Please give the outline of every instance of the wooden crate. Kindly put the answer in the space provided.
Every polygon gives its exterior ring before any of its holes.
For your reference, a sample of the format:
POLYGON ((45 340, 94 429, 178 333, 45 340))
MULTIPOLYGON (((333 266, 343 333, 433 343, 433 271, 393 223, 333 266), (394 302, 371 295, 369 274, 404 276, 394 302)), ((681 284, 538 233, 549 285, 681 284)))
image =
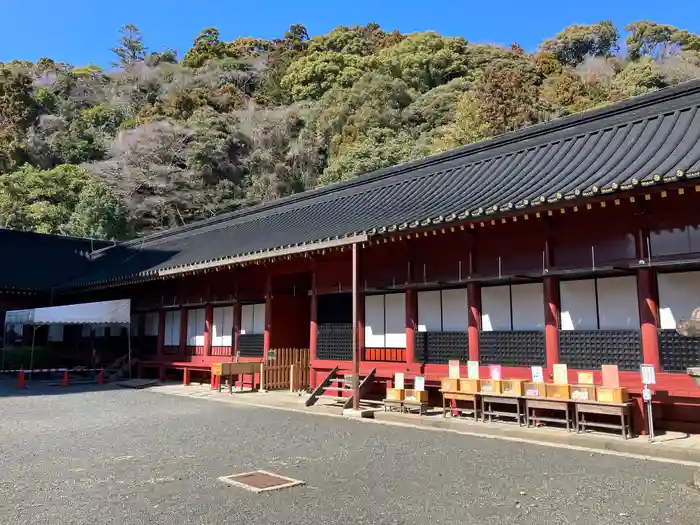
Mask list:
POLYGON ((508 395, 516 396, 520 396, 524 395, 524 390, 525 380, 514 380, 510 379, 508 380, 502 380, 502 393, 508 395))
POLYGON ((532 397, 546 397, 546 392, 545 383, 539 382, 524 382, 524 395, 532 397))
POLYGON ((481 388, 480 392, 486 394, 502 394, 502 386, 503 381, 501 380, 485 379, 481 381, 481 388))
POLYGON ((405 389, 388 388, 386 394, 386 399, 394 401, 401 401, 405 399, 405 395, 406 393, 405 389))
POLYGON ((571 385, 571 399, 578 401, 592 401, 596 400, 596 389, 595 385, 584 384, 571 385))
POLYGON ((550 383, 546 383, 545 386, 546 397, 554 399, 571 399, 571 389, 570 385, 554 384, 550 383))
POLYGON ((424 390, 420 390, 407 389, 405 392, 405 401, 412 401, 422 403, 428 403, 428 392, 424 390))
POLYGON ((615 388, 597 387, 596 390, 596 400, 600 402, 607 403, 624 403, 628 401, 629 397, 627 389, 622 387, 615 388))
POLYGON ((459 385, 460 381, 459 379, 455 379, 443 378, 441 381, 441 392, 459 392, 459 385))
POLYGON ((459 379, 459 391, 465 393, 479 393, 481 385, 481 381, 477 379, 459 379))

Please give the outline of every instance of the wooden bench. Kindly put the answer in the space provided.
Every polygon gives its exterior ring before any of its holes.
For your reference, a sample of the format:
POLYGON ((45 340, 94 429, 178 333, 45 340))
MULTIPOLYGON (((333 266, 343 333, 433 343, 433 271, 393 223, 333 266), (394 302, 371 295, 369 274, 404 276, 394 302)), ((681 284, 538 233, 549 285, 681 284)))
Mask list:
POLYGON ((522 417, 520 403, 520 397, 500 394, 485 394, 481 393, 481 402, 482 420, 485 421, 491 422, 493 416, 511 418, 515 418, 520 427, 522 424, 522 417), (494 404, 507 405, 511 405, 516 407, 516 413, 496 410, 492 409, 494 404))
POLYGON ((561 423, 565 424, 568 433, 571 427, 570 408, 571 401, 564 399, 555 399, 527 396, 523 398, 525 402, 525 409, 526 427, 529 428, 531 420, 555 423, 561 423), (544 410, 564 412, 564 418, 548 417, 536 416, 537 410, 544 410))
POLYGON ((399 410, 397 411, 403 412, 403 407, 404 401, 400 400, 396 400, 384 399, 383 402, 385 412, 388 411, 399 410))
POLYGON ((460 414, 468 413, 473 414, 475 421, 478 421, 478 405, 477 394, 458 392, 442 392, 443 402, 443 417, 446 417, 447 413, 452 411, 462 413, 460 414), (457 402, 462 401, 472 402, 472 408, 448 407, 446 402, 449 400, 457 402))
POLYGON ((591 401, 578 401, 574 403, 575 405, 575 414, 576 432, 586 431, 587 427, 609 429, 620 430, 624 439, 631 437, 631 402, 623 403, 606 403, 591 401), (587 421, 585 418, 586 414, 590 414, 612 416, 616 416, 620 418, 621 423, 619 424, 587 421))

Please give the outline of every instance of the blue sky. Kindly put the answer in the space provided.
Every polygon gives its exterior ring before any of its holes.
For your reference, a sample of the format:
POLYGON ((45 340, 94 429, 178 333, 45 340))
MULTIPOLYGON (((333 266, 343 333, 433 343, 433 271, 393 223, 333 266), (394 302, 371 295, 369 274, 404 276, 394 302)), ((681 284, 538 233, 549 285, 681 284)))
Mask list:
POLYGON ((119 27, 131 22, 141 28, 146 45, 156 51, 166 47, 176 48, 181 58, 201 29, 213 26, 219 28, 223 39, 230 40, 238 36, 279 37, 291 23, 304 23, 311 35, 324 33, 336 26, 377 22, 386 30, 398 29, 403 32, 434 30, 446 35, 461 35, 471 41, 505 44, 515 41, 528 50, 534 49, 541 40, 574 23, 591 23, 604 19, 612 19, 620 29, 633 20, 648 19, 700 33, 700 9, 691 7, 695 2, 688 0, 661 2, 657 0, 630 0, 573 2, 548 0, 513 1, 423 0, 312 0, 302 1, 258 0, 251 2, 226 0, 3 0, 0 12, 0 61, 23 59, 34 61, 43 56, 79 65, 91 62, 105 67, 113 60, 109 49, 117 43, 119 27))

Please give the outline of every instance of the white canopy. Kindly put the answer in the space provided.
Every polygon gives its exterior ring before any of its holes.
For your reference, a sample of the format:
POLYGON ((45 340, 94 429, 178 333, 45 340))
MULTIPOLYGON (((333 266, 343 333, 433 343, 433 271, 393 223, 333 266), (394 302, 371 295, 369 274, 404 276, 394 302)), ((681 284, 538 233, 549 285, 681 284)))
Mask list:
POLYGON ((62 306, 10 311, 6 312, 5 319, 5 324, 47 325, 52 324, 62 325, 71 324, 79 324, 100 325, 111 324, 126 325, 130 324, 130 299, 110 301, 86 303, 62 306))

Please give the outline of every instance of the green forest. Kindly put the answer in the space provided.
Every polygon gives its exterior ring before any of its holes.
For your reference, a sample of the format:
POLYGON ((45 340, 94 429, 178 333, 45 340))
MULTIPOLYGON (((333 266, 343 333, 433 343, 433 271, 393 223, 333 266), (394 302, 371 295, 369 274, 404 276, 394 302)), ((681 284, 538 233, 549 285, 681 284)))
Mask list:
POLYGON ((125 26, 115 38, 114 63, 108 68, 60 63, 46 56, 35 63, 17 60, 0 64, 0 227, 108 239, 126 239, 332 183, 537 123, 576 113, 700 77, 700 37, 685 30, 649 21, 635 22, 621 29, 605 20, 592 25, 570 25, 528 53, 515 42, 504 48, 428 32, 409 34, 384 30, 375 24, 337 28, 324 35, 310 38, 304 25, 293 25, 278 39, 238 38, 225 42, 216 28, 204 29, 185 52, 161 48, 157 51, 135 25, 125 26))

